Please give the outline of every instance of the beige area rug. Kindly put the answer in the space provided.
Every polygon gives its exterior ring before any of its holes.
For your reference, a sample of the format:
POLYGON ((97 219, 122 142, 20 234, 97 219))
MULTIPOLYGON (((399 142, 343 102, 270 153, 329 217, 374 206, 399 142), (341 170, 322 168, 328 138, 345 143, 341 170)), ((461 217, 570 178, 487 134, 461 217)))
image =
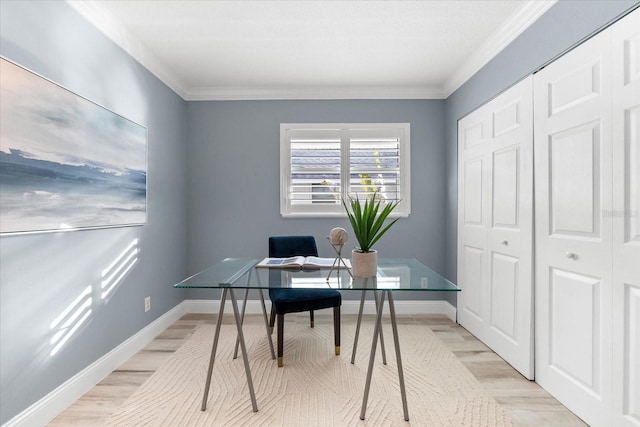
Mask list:
POLYGON ((350 364, 355 324, 344 323, 342 327, 342 356, 334 356, 332 324, 319 323, 313 329, 298 323, 285 324, 284 368, 278 368, 275 360, 271 359, 263 325, 245 325, 244 330, 259 412, 253 413, 241 353, 236 361, 232 359, 236 326, 227 324, 222 326, 209 396, 207 410, 203 413, 200 408, 214 331, 214 325, 201 325, 172 357, 137 390, 109 420, 108 425, 117 426, 410 426, 512 426, 511 421, 496 401, 485 393, 481 385, 444 344, 425 326, 400 324, 399 330, 410 422, 404 421, 391 328, 384 324, 387 364, 383 366, 380 349, 376 357, 365 421, 359 420, 374 322, 369 321, 362 324, 356 364, 350 364))

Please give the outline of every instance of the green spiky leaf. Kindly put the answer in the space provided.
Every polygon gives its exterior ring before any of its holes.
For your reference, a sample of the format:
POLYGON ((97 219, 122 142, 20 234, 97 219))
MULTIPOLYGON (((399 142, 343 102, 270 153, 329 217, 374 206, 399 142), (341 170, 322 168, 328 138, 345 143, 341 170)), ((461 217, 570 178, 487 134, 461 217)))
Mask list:
POLYGON ((397 222, 399 218, 397 218, 385 225, 385 221, 399 203, 399 201, 392 203, 385 203, 381 210, 382 201, 376 199, 376 192, 373 197, 366 200, 363 205, 356 194, 356 198, 350 197, 348 205, 344 198, 342 202, 353 230, 354 234, 359 245, 357 249, 363 252, 371 252, 374 244, 397 222))

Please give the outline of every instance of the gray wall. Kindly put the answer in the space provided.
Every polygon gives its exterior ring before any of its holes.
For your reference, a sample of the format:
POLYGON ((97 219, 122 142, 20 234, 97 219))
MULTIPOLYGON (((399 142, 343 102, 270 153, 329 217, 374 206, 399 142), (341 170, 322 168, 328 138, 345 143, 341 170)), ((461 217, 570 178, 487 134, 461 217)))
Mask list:
MULTIPOLYGON (((267 255, 267 240, 269 235, 307 233, 315 236, 321 256, 332 257, 334 253, 325 238, 332 227, 341 226, 350 230, 347 219, 321 219, 281 218, 279 210, 279 149, 280 145, 279 124, 285 122, 408 122, 411 126, 411 169, 412 213, 408 218, 401 219, 375 246, 382 257, 415 257, 443 274, 445 266, 444 248, 445 152, 443 142, 444 100, 421 100, 337 101, 227 101, 193 102, 188 103, 189 186, 189 272, 195 272, 225 257, 248 257, 261 258, 267 255)), ((189 299, 205 298, 209 294, 190 289, 189 299)), ((412 294, 397 297, 417 299, 426 297, 412 294)), ((358 298, 345 292, 344 298, 358 298)), ((432 298, 442 298, 438 294, 428 296, 432 298)))
POLYGON ((445 119, 447 176, 446 253, 446 276, 456 282, 457 258, 456 250, 457 234, 457 121, 528 75, 536 71, 553 59, 610 23, 626 11, 638 5, 639 1, 623 1, 619 0, 595 1, 560 0, 555 5, 446 100, 445 105, 445 119))
POLYGON ((62 1, 52 2, 29 1, 17 2, 1 0, 0 5, 0 54, 105 107, 148 128, 148 223, 141 227, 121 228, 0 237, 0 424, 4 423, 37 401, 185 299, 185 292, 171 287, 186 274, 186 160, 185 143, 186 103, 62 1), (52 321, 88 286, 93 287, 91 313, 87 321, 55 356, 51 356, 52 321), (135 238, 139 239, 140 254, 138 264, 108 299, 100 300, 101 271, 135 238), (143 309, 145 296, 151 296, 152 310, 145 314, 143 309))

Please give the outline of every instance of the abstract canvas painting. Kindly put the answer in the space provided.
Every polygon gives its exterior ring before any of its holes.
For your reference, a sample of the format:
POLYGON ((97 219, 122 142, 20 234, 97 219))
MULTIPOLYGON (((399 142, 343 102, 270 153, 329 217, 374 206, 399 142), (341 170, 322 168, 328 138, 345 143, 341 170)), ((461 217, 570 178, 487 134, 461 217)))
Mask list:
POLYGON ((139 225, 146 223, 146 170, 147 132, 145 128, 5 59, 0 57, 0 234, 139 225))

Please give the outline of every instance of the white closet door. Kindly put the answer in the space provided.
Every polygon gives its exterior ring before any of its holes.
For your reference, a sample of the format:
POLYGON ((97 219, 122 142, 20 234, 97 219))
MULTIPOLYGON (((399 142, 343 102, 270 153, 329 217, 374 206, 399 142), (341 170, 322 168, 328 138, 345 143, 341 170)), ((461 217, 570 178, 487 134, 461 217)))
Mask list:
POLYGON ((458 297, 458 322, 470 331, 529 379, 533 379, 532 306, 532 204, 533 193, 532 77, 524 80, 460 121, 458 133, 459 172, 458 207, 458 283, 463 290, 458 297))
POLYGON ((614 366, 614 426, 640 426, 640 9, 619 22, 612 28, 613 54, 613 177, 614 185, 612 218, 613 222, 613 330, 614 344, 613 348, 614 366))
POLYGON ((610 31, 604 31, 546 67, 534 76, 535 150, 535 273, 536 277, 535 298, 535 359, 536 381, 565 405, 592 426, 609 426, 612 395, 612 270, 612 220, 607 214, 612 208, 611 76, 610 31))

